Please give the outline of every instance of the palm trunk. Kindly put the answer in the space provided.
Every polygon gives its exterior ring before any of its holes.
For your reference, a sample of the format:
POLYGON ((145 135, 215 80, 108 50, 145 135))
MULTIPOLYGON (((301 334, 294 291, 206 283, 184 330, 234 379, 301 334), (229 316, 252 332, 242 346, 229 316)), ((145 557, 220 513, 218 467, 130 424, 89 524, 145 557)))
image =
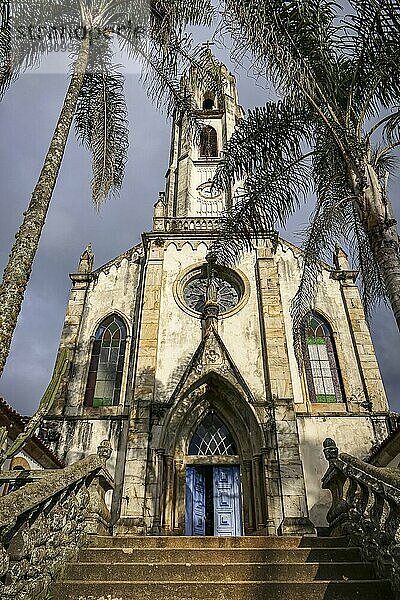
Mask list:
POLYGON ((392 308, 397 325, 400 332, 400 242, 390 202, 385 200, 385 196, 375 172, 371 165, 366 165, 366 188, 363 195, 365 204, 362 211, 361 218, 369 239, 373 253, 383 278, 387 296, 392 308))
POLYGON ((9 352, 13 334, 22 305, 25 291, 30 275, 44 224, 63 157, 75 111, 88 61, 90 44, 89 35, 84 40, 74 67, 72 77, 56 127, 45 159, 44 164, 27 209, 24 213, 24 219, 15 237, 16 239, 3 275, 3 280, 0 286, 0 377, 3 371, 9 352))

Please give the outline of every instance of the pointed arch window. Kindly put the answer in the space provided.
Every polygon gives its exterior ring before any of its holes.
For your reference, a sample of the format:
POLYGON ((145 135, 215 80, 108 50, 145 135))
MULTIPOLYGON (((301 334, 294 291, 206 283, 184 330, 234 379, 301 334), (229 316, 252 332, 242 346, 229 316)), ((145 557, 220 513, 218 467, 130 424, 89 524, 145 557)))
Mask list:
POLYGON ((211 456, 216 455, 237 455, 237 450, 235 442, 230 432, 223 422, 215 413, 211 412, 205 417, 196 430, 189 445, 188 454, 193 455, 211 456))
POLYGON ((306 321, 304 342, 305 348, 305 369, 308 388, 311 401, 318 403, 333 403, 343 401, 342 384, 335 346, 331 329, 327 322, 319 315, 313 313, 308 316, 306 321))
POLYGON ((95 333, 95 339, 93 345, 85 396, 85 405, 96 407, 116 405, 119 403, 124 362, 127 332, 123 322, 117 315, 111 315, 102 322, 95 333))
POLYGON ((202 129, 200 136, 200 157, 218 157, 218 139, 216 130, 212 126, 207 126, 202 129))

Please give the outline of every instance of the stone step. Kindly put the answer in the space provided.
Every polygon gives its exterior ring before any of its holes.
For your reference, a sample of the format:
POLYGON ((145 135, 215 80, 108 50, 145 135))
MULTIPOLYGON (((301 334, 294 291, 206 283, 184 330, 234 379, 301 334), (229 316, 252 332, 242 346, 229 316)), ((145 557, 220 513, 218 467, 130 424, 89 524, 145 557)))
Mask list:
POLYGON ((108 564, 119 563, 201 563, 223 564, 236 563, 314 563, 360 562, 360 549, 351 547, 341 548, 266 548, 200 548, 196 549, 170 548, 147 548, 143 549, 126 547, 128 548, 88 548, 80 553, 78 557, 78 562, 95 563, 104 563, 108 564))
POLYGON ((187 564, 178 563, 160 564, 138 563, 95 564, 91 563, 75 563, 67 565, 63 575, 64 579, 69 580, 96 581, 100 580, 121 581, 150 581, 154 582, 173 581, 189 581, 194 580, 198 582, 219 581, 223 582, 240 581, 295 581, 299 582, 319 580, 330 581, 362 580, 375 579, 374 570, 370 564, 349 562, 351 563, 319 563, 289 564, 275 563, 271 564, 259 563, 216 564, 202 563, 187 564))
POLYGON ((203 583, 193 581, 180 583, 167 581, 162 583, 121 581, 99 581, 90 583, 85 580, 79 581, 71 581, 65 580, 52 585, 52 600, 211 600, 351 600, 389 600, 393 599, 388 582, 384 581, 351 581, 335 582, 325 581, 301 583, 297 582, 240 582, 222 583, 218 581, 203 583))
POLYGON ((348 541, 346 537, 286 536, 288 537, 276 536, 252 536, 230 537, 186 536, 96 536, 91 539, 91 543, 92 547, 111 548, 123 547, 152 548, 226 548, 329 548, 348 547, 348 541))

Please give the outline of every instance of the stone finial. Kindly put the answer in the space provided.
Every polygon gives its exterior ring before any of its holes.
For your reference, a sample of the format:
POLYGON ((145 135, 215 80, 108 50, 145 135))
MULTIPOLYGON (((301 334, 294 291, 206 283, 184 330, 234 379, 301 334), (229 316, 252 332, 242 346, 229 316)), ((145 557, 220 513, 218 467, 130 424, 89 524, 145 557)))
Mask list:
POLYGON ((157 201, 154 206, 154 217, 157 218, 161 218, 165 217, 165 192, 159 192, 159 197, 157 201))
POLYGON ((344 271, 350 271, 350 267, 347 253, 344 251, 342 247, 338 244, 336 244, 333 258, 335 267, 339 270, 344 271))
POLYGON ((323 443, 323 450, 326 460, 330 461, 335 459, 338 458, 339 451, 334 440, 330 438, 326 438, 323 443))
POLYGON ((111 456, 112 452, 112 449, 111 444, 109 440, 103 440, 100 444, 97 450, 97 453, 100 458, 106 463, 111 456))
POLYGON ((158 200, 154 205, 153 228, 154 231, 163 231, 165 226, 164 219, 165 221, 166 213, 165 192, 159 192, 159 196, 158 200))
POLYGON ((81 255, 79 263, 79 273, 85 274, 90 273, 92 272, 94 259, 94 256, 91 245, 90 243, 86 248, 82 255, 81 255))

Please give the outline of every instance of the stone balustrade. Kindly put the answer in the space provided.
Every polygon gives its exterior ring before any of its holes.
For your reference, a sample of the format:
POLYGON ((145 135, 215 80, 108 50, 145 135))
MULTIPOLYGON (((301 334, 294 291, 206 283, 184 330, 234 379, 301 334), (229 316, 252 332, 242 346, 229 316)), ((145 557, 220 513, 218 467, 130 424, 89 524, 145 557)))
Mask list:
MULTIPOLYGON (((74 558, 77 553, 87 542, 88 534, 110 534, 110 514, 105 502, 105 494, 114 487, 113 481, 106 469, 106 462, 112 453, 109 441, 105 441, 98 447, 98 453, 59 470, 36 472, 32 475, 25 475, 25 484, 0 499, 0 596, 2 600, 31 600, 44 597, 48 587, 65 563, 74 558)), ((2 474, 3 482, 15 483, 15 473, 2 474)), ((17 483, 21 486, 23 478, 20 478, 17 483)))
POLYGON ((200 217, 182 218, 178 217, 168 218, 163 217, 154 219, 154 231, 180 232, 201 231, 211 231, 216 232, 218 229, 221 222, 221 218, 214 217, 198 216, 200 217))
POLYGON ((348 535, 350 545, 360 547, 363 559, 374 562, 379 576, 390 579, 397 598, 400 597, 400 469, 374 466, 347 454, 340 453, 333 439, 328 438, 323 442, 324 454, 330 465, 322 480, 322 488, 330 490, 332 497, 332 505, 326 516, 333 536, 348 535))

